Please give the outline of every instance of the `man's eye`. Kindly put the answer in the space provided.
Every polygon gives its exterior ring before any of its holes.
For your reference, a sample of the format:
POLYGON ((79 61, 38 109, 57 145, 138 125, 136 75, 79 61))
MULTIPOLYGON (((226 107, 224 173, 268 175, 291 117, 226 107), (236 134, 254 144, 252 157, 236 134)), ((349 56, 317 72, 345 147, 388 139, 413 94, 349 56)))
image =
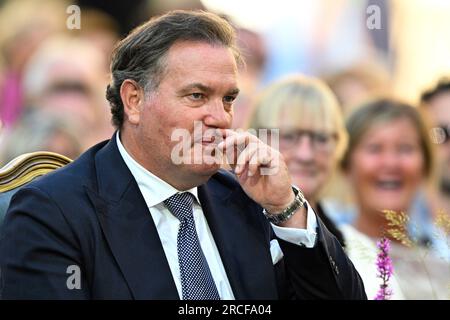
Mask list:
POLYGON ((189 95, 191 96, 190 97, 195 100, 200 100, 204 98, 204 95, 201 93, 193 93, 189 95))
POLYGON ((230 104, 234 102, 236 98, 235 96, 225 96, 223 99, 224 102, 230 104))

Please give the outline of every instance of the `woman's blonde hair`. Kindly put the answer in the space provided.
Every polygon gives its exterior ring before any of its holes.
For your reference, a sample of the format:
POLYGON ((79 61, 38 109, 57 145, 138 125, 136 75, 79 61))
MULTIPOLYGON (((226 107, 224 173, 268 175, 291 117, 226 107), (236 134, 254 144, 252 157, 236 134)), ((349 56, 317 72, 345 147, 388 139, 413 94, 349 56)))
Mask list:
POLYGON ((341 110, 336 97, 325 83, 319 79, 300 75, 292 75, 276 82, 269 86, 264 90, 256 101, 253 115, 250 120, 248 127, 256 130, 265 128, 270 129, 278 128, 282 130, 285 129, 297 128, 315 130, 320 130, 336 134, 337 138, 337 143, 334 151, 337 161, 341 158, 346 148, 348 138, 341 110))

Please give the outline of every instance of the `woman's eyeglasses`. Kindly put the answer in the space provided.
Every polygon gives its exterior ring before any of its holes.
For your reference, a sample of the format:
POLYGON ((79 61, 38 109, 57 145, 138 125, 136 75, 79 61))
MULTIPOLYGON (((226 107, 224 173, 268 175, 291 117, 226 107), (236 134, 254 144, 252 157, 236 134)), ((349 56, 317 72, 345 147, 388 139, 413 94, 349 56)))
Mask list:
POLYGON ((280 147, 284 148, 284 149, 296 147, 300 141, 302 137, 307 137, 311 144, 314 151, 319 152, 330 152, 335 146, 337 138, 337 134, 333 133, 327 133, 318 131, 308 130, 296 130, 284 131, 280 130, 280 147))

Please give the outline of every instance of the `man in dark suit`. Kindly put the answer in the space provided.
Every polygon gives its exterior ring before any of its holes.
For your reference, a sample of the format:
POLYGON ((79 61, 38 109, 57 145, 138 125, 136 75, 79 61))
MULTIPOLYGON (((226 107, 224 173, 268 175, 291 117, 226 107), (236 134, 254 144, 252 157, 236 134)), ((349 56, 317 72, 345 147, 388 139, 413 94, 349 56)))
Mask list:
POLYGON ((238 53, 234 46, 234 31, 226 21, 211 13, 176 11, 150 21, 135 30, 116 46, 111 65, 112 81, 106 91, 117 130, 111 140, 96 145, 71 164, 24 187, 14 195, 1 232, 0 254, 1 272, 1 293, 3 298, 126 299, 274 299, 307 298, 366 299, 360 277, 336 240, 323 225, 297 188, 292 187, 285 163, 278 152, 249 133, 231 131, 232 105, 238 93, 237 76, 238 53), (220 170, 222 155, 229 157, 234 173, 220 170), (190 136, 181 143, 176 138, 186 133, 190 136))

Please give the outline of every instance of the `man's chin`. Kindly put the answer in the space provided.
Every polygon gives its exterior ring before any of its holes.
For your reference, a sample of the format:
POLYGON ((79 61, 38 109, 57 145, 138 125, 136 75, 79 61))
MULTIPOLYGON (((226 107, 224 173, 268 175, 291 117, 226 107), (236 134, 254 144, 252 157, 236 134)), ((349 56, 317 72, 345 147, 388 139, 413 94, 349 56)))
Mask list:
POLYGON ((189 170, 203 176, 210 176, 216 173, 220 168, 220 164, 212 163, 211 164, 207 163, 204 163, 200 164, 193 164, 189 165, 189 170))
POLYGON ((178 167, 174 169, 173 176, 181 183, 178 185, 173 185, 180 190, 187 190, 201 185, 205 183, 219 170, 220 166, 216 164, 209 165, 207 164, 186 164, 181 167, 183 168, 178 167))

